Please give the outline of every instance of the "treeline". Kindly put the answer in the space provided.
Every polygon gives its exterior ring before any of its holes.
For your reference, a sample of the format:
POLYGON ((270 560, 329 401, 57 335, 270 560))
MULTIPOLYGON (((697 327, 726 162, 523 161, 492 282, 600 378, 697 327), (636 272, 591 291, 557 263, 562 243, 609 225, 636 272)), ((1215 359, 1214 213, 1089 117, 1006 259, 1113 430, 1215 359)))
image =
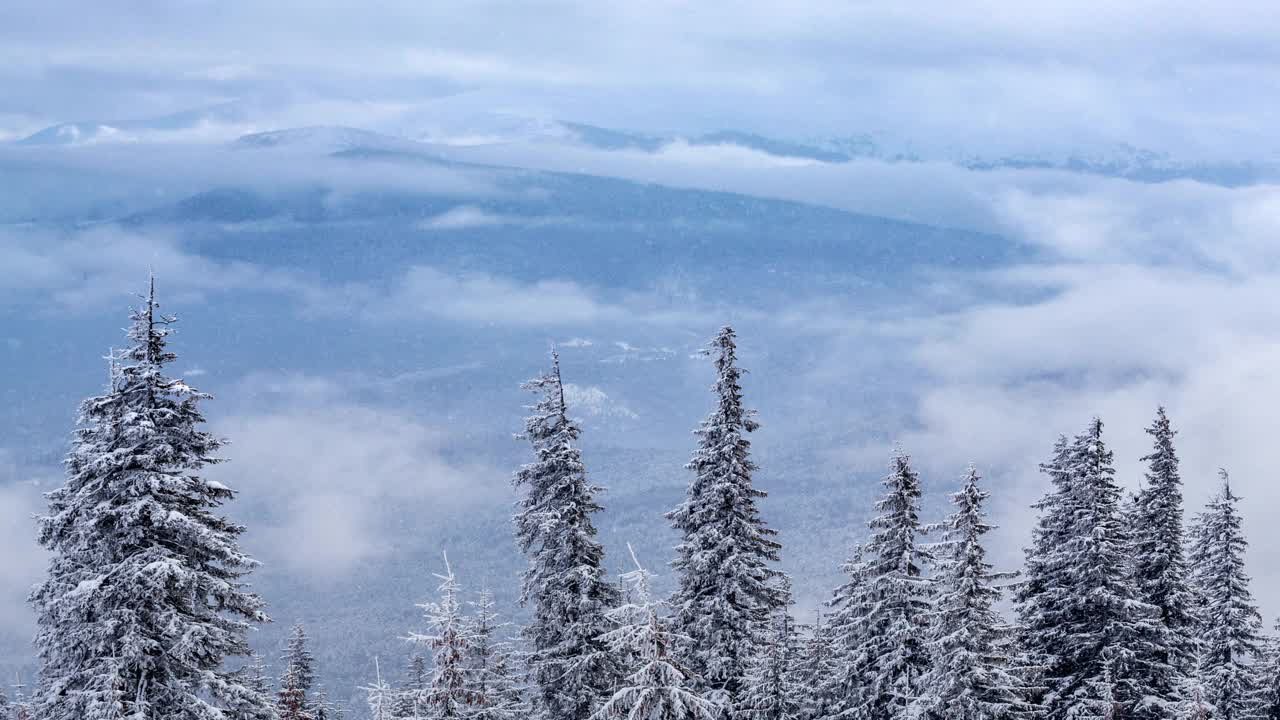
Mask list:
MULTIPOLYGON (((1147 431, 1153 444, 1138 494, 1123 492, 1098 418, 1076 436, 1059 438, 1041 469, 1050 482, 1020 572, 997 571, 986 556, 988 491, 977 468, 969 467, 947 518, 933 526, 920 519, 921 481, 907 453, 895 450, 866 538, 842 565, 846 578, 812 624, 793 618, 790 580, 779 568, 781 543, 761 517, 748 437, 759 425, 744 401, 734 331, 725 327, 706 349, 716 369, 712 409, 697 430, 687 495, 666 517, 681 537, 671 564, 676 590, 664 599, 651 594, 651 572, 634 557, 620 583, 609 576, 594 522, 602 489, 590 482, 554 352, 550 370, 523 386, 537 396, 522 432, 533 458, 513 475, 520 498, 513 524, 516 545, 528 560, 520 594, 528 619, 519 629, 500 619, 489 591, 467 592, 444 558, 436 602, 424 605, 426 631, 402 636, 416 649, 405 670, 374 669, 364 709, 375 720, 893 720, 1280 719, 1280 650, 1264 635, 1243 562, 1247 543, 1228 476, 1207 508, 1186 524, 1174 429, 1162 408, 1147 431)), ((257 563, 238 547, 244 528, 218 513, 234 491, 202 475, 223 442, 203 430, 202 393, 163 372, 176 357, 166 346, 173 318, 159 314, 153 286, 145 304, 131 315, 128 349, 112 355, 110 388, 83 403, 63 487, 48 494, 49 511, 39 519, 39 542, 52 553, 47 578, 30 597, 38 613, 39 684, 12 703, 0 692, 0 717, 30 720, 332 720, 346 713, 319 688, 305 630, 295 626, 274 684, 246 641, 252 626, 268 621, 264 603, 244 582, 257 563)))

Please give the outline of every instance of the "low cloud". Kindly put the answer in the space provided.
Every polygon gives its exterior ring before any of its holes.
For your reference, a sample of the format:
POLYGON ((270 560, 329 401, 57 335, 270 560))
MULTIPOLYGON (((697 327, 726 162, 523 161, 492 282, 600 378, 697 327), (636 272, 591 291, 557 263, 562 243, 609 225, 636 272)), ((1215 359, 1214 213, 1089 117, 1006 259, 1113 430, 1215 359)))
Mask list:
POLYGON ((187 251, 169 232, 137 233, 112 226, 62 232, 31 228, 0 228, 0 297, 21 298, 59 312, 97 312, 107 303, 137 304, 137 294, 145 291, 149 273, 155 273, 164 306, 199 304, 209 295, 246 290, 301 293, 308 285, 292 273, 272 270, 246 262, 217 260, 187 251))
POLYGON ((216 423, 215 430, 233 441, 222 454, 230 461, 214 468, 218 478, 239 492, 238 503, 261 520, 255 524, 251 541, 271 564, 308 577, 330 578, 341 576, 363 562, 385 558, 403 538, 397 536, 403 527, 394 519, 412 513, 416 522, 429 522, 477 503, 493 502, 507 488, 505 475, 482 463, 470 463, 450 458, 451 434, 444 427, 389 406, 354 401, 347 384, 336 378, 297 376, 275 379, 260 375, 236 390, 263 408, 241 411, 216 423))

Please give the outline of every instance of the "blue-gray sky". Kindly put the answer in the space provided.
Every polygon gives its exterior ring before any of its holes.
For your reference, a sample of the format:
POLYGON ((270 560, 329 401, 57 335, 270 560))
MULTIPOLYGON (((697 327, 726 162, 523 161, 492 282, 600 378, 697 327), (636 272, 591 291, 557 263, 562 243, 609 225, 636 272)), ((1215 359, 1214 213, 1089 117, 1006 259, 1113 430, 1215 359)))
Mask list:
POLYGON ((892 130, 922 144, 1035 147, 1125 142, 1199 156, 1275 154, 1279 10, 1265 1, 1020 3, 1001 0, 891 4, 872 2, 696 2, 592 3, 558 2, 385 2, 372 9, 356 3, 306 2, 251 3, 185 0, 108 5, 88 2, 7 3, 0 13, 0 132, 14 136, 64 121, 120 122, 232 101, 252 104, 242 124, 339 124, 430 129, 438 110, 504 110, 615 126, 683 130, 734 128, 772 132, 834 134, 892 130))

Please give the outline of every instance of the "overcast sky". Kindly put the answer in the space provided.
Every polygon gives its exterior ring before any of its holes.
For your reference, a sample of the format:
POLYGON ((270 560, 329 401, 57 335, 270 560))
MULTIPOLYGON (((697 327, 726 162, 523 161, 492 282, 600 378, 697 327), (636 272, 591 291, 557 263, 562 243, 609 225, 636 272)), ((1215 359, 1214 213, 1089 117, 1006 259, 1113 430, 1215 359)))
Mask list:
POLYGON ((795 135, 893 131, 925 145, 1020 148, 1126 142, 1191 156, 1276 154, 1280 9, 1272 2, 1232 0, 1217 3, 1156 1, 1047 3, 926 1, 904 4, 854 1, 744 2, 385 2, 373 9, 352 3, 179 1, 112 4, 55 1, 6 3, 0 10, 0 131, 12 136, 64 121, 118 122, 230 101, 253 103, 255 117, 269 124, 427 124, 443 97, 449 107, 510 111, 640 129, 693 130, 729 127, 795 135))

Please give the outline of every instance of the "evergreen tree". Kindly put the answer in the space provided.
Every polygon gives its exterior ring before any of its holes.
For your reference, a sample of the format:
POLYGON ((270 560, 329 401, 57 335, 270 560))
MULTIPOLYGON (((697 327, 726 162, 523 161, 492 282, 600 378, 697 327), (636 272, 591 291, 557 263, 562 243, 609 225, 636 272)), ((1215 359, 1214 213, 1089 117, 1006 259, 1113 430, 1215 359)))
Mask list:
POLYGON ((798 681, 794 666, 796 653, 794 624, 789 614, 783 612, 777 614, 771 631, 749 666, 745 686, 733 715, 736 720, 803 720, 806 709, 807 691, 798 681))
POLYGON ((1111 452, 1102 440, 1102 422, 1096 419, 1066 447, 1060 442, 1047 469, 1057 486, 1040 506, 1049 517, 1043 517, 1028 566, 1037 593, 1023 600, 1028 634, 1043 633, 1036 641, 1039 656, 1046 660, 1044 709, 1050 720, 1117 717, 1146 712, 1151 699, 1145 692, 1139 658, 1153 658, 1163 637, 1157 609, 1137 599, 1131 572, 1132 539, 1121 510, 1121 490, 1115 481, 1111 452))
POLYGON ((314 720, 333 720, 334 711, 333 706, 329 701, 327 694, 322 686, 317 688, 312 705, 312 716, 314 720))
POLYGON ((990 494, 980 487, 980 477, 976 469, 970 465, 961 491, 950 496, 956 509, 944 524, 945 536, 935 549, 939 557, 935 578, 936 602, 930 638, 931 666, 922 683, 924 690, 920 708, 926 717, 935 720, 997 720, 1030 716, 1031 708, 1026 696, 1026 684, 1012 673, 1012 633, 995 610, 1004 593, 999 581, 1013 577, 1013 573, 996 573, 987 559, 984 536, 994 528, 987 523, 984 505, 990 494))
POLYGON ((316 720, 310 692, 315 680, 314 659, 307 647, 308 639, 302 624, 297 623, 293 627, 281 659, 284 670, 281 676, 277 705, 278 714, 281 720, 316 720))
POLYGON ((467 660, 467 689, 471 702, 468 714, 473 720, 514 720, 525 717, 528 711, 514 675, 514 654, 509 643, 501 639, 498 634, 507 624, 502 623, 495 609, 495 602, 491 591, 483 590, 472 604, 474 609, 473 615, 468 619, 468 635, 470 639, 470 650, 467 660))
POLYGON ((239 672, 241 683, 251 694, 251 699, 239 705, 228 705, 229 717, 235 720, 277 720, 278 716, 274 704, 271 699, 272 691, 261 656, 254 652, 239 672))
POLYGON ((394 705, 396 698, 396 693, 381 675, 378 659, 375 656, 375 681, 370 685, 361 688, 366 694, 370 720, 392 720, 396 717, 394 713, 394 705))
POLYGON ((10 720, 12 708, 11 708, 7 694, 1 686, 0 689, 0 720, 10 720))
POLYGON ((1202 646, 1199 670, 1207 701, 1214 709, 1212 717, 1216 720, 1242 720, 1251 716, 1258 700, 1258 685, 1251 665, 1261 652, 1261 617, 1251 595, 1244 557, 1247 547, 1237 506, 1240 498, 1232 492, 1227 472, 1222 470, 1222 488, 1199 518, 1193 532, 1192 564, 1195 569, 1194 580, 1203 605, 1199 630, 1202 646))
POLYGON ((673 596, 674 626, 680 635, 690 638, 681 651, 699 684, 699 689, 729 709, 737 702, 751 657, 761 640, 769 618, 787 605, 787 597, 778 583, 781 573, 772 566, 779 560, 780 545, 773 539, 777 532, 764 526, 756 502, 767 494, 754 487, 752 476, 756 468, 749 456, 750 444, 745 435, 758 427, 754 411, 744 408, 740 380, 745 371, 737 366, 734 330, 725 326, 706 351, 714 358, 717 378, 713 388, 717 405, 696 431, 700 443, 687 467, 695 473, 684 502, 666 516, 683 536, 673 565, 679 574, 678 587, 673 596))
MULTIPOLYGON (((1045 497, 1032 506, 1039 514, 1030 545, 1025 551, 1025 572, 1015 595, 1019 619, 1019 645, 1025 657, 1025 663, 1037 685, 1042 681, 1062 648, 1062 636, 1055 631, 1065 619, 1067 608, 1056 600, 1071 592, 1064 569, 1058 565, 1058 552, 1069 539, 1072 531, 1072 519, 1069 501, 1074 488, 1070 471, 1071 445, 1068 436, 1060 435, 1055 443, 1052 458, 1040 466, 1040 471, 1049 477, 1051 487, 1045 497)), ((1043 699, 1044 688, 1037 688, 1036 699, 1043 699)))
POLYGON ((1151 648, 1155 655, 1139 654, 1137 672, 1142 694, 1151 698, 1143 714, 1155 720, 1169 717, 1181 702, 1180 692, 1196 661, 1194 602, 1184 550, 1182 491, 1178 460, 1173 443, 1175 433, 1162 406, 1147 432, 1153 439, 1153 451, 1141 459, 1149 464, 1145 484, 1137 496, 1132 512, 1134 577, 1138 599, 1156 608, 1159 614, 1160 634, 1152 637, 1151 648))
POLYGON ((637 569, 623 575, 624 581, 631 586, 630 601, 609 612, 609 618, 619 626, 603 635, 603 639, 615 655, 634 659, 634 666, 613 694, 594 714, 593 720, 721 720, 722 708, 702 697, 690 688, 691 675, 677 663, 671 653, 677 642, 684 640, 669 630, 661 612, 663 603, 652 600, 650 593, 650 574, 631 553, 637 569))
MULTIPOLYGON (((1254 715, 1261 720, 1280 720, 1280 639, 1275 637, 1265 638, 1261 661, 1256 664, 1257 676, 1256 683, 1258 688, 1257 705, 1254 715)), ((1280 623, 1276 627, 1280 631, 1280 623)))
POLYGON ((411 658, 406 670, 403 682, 396 694, 393 704, 393 716, 397 718, 415 718, 422 714, 420 703, 428 687, 429 677, 425 658, 421 654, 415 653, 411 658))
POLYGON ((833 703, 827 692, 829 683, 834 671, 832 650, 831 632, 828 626, 824 624, 822 615, 820 611, 816 614, 814 626, 807 628, 807 637, 793 670, 793 681, 803 692, 803 704, 801 716, 805 720, 816 720, 827 717, 829 710, 833 703))
POLYGON ((439 602, 422 605, 427 617, 430 634, 411 633, 410 640, 428 647, 434 651, 434 663, 427 690, 419 705, 424 709, 426 718, 442 720, 465 717, 471 701, 467 686, 466 659, 470 651, 470 641, 458 598, 459 587, 445 555, 446 574, 436 576, 442 581, 438 589, 439 602))
POLYGON ((66 485, 48 494, 48 514, 39 519, 39 541, 52 555, 47 579, 30 596, 38 614, 37 644, 42 676, 33 705, 39 720, 94 720, 119 717, 177 720, 223 720, 223 709, 252 702, 255 696, 223 662, 228 658, 248 655, 247 633, 253 624, 267 621, 262 601, 244 587, 243 578, 257 563, 237 547, 243 528, 216 513, 234 491, 199 474, 214 461, 222 441, 200 429, 204 421, 198 403, 210 397, 165 374, 165 367, 177 357, 166 348, 174 318, 159 314, 153 284, 142 308, 132 314, 128 349, 113 357, 108 393, 84 401, 71 453, 66 460, 66 485))
POLYGON ((918 697, 920 679, 928 669, 927 641, 930 587, 922 569, 932 558, 919 541, 923 531, 919 518, 920 481, 907 455, 898 448, 892 457, 889 474, 883 481, 887 493, 876 504, 877 515, 868 523, 871 533, 866 544, 846 566, 851 581, 837 592, 835 628, 839 668, 832 679, 835 686, 828 691, 837 701, 832 710, 836 715, 863 720, 894 720, 905 717, 918 697))
POLYGON ((523 388, 540 394, 540 399, 531 409, 522 437, 531 443, 536 460, 517 471, 513 483, 527 492, 520 501, 514 523, 517 542, 530 561, 523 578, 522 603, 533 603, 533 617, 524 630, 531 646, 529 661, 535 685, 534 710, 547 720, 584 720, 591 716, 621 676, 616 662, 605 649, 601 637, 607 628, 606 612, 619 603, 619 590, 608 581, 604 569, 604 553, 591 517, 602 509, 594 498, 603 488, 590 484, 577 442, 582 430, 569 418, 564 396, 558 355, 553 352, 551 371, 526 383, 523 388))

